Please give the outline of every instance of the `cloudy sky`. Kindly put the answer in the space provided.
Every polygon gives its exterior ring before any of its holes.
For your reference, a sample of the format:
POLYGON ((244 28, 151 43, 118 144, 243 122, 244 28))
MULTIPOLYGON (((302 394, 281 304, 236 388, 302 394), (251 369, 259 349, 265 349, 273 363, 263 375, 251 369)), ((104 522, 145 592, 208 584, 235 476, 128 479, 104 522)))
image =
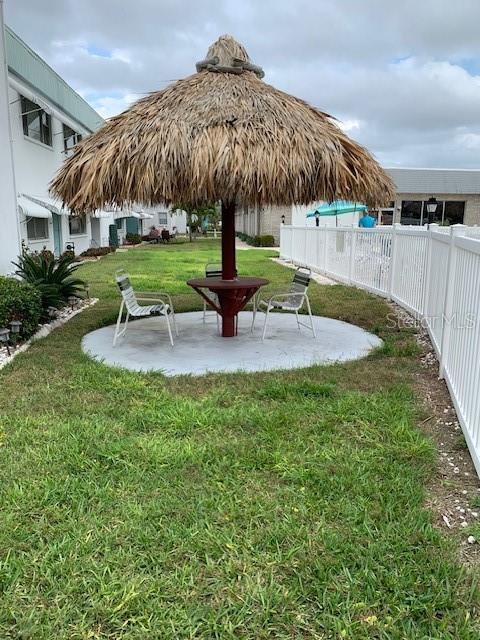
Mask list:
POLYGON ((5 0, 5 17, 8 24, 106 118, 119 112, 140 97, 194 71, 194 62, 204 57, 209 44, 223 33, 230 33, 245 45, 253 62, 265 68, 266 81, 300 97, 337 117, 351 136, 368 147, 385 166, 450 167, 480 168, 480 0, 263 0, 22 0, 5 0))

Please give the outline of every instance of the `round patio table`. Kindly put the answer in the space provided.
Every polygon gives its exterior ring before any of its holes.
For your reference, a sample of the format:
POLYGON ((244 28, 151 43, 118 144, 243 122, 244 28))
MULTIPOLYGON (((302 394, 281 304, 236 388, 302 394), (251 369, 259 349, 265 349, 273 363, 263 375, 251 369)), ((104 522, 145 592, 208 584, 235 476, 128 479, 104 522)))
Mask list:
POLYGON ((220 278, 205 277, 201 278, 194 278, 187 281, 187 284, 193 288, 207 303, 211 307, 217 311, 222 317, 222 337, 233 337, 235 334, 235 319, 237 315, 246 305, 255 294, 261 286, 267 285, 270 281, 264 278, 252 277, 238 277, 232 280, 225 280, 220 278), (205 290, 208 290, 216 294, 218 298, 218 306, 208 295, 205 290))

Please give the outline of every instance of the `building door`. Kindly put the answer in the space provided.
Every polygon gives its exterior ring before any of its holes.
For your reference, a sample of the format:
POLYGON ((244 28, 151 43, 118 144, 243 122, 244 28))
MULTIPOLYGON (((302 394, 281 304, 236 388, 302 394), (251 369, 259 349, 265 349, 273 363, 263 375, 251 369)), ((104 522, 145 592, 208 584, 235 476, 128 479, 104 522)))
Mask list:
POLYGON ((138 219, 134 217, 129 217, 127 218, 126 219, 126 233, 129 234, 138 234, 139 232, 139 226, 138 219))
POLYGON ((62 251, 62 239, 61 220, 60 216, 52 212, 53 231, 54 245, 54 254, 57 258, 61 255, 62 251))
POLYGON ((97 247, 101 247, 101 221, 99 218, 95 218, 91 217, 91 242, 92 246, 97 247))

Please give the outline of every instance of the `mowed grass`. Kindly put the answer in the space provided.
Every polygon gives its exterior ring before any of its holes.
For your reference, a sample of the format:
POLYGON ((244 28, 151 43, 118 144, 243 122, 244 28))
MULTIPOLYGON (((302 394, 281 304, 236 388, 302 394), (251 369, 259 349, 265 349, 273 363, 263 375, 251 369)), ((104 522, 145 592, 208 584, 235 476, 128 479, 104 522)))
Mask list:
MULTIPOLYGON (((424 486, 433 471, 434 448, 415 426, 423 411, 414 391, 414 377, 420 372, 412 333, 396 329, 385 301, 344 286, 310 287, 314 312, 356 323, 380 334, 386 345, 364 360, 347 364, 271 373, 216 375, 167 379, 158 374, 136 374, 106 367, 87 358, 79 348, 83 334, 113 320, 119 307, 112 276, 119 265, 129 269, 135 286, 145 290, 168 289, 180 309, 199 309, 201 304, 184 280, 202 272, 205 262, 219 260, 219 243, 204 240, 193 244, 140 248, 86 265, 81 270, 100 302, 42 341, 0 373, 0 638, 47 640, 228 638, 479 639, 477 577, 459 566, 449 542, 432 526, 431 515, 424 509, 424 486)), ((289 283, 293 273, 269 260, 272 251, 238 251, 239 272, 266 276, 275 288, 289 283)))

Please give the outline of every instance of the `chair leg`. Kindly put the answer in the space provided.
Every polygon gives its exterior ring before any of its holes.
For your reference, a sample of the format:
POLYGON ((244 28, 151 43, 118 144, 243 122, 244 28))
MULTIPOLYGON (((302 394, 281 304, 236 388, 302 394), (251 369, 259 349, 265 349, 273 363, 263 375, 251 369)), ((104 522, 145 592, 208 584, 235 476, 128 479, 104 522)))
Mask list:
POLYGON ((295 310, 296 319, 297 323, 297 326, 300 331, 301 328, 300 323, 298 315, 298 311, 296 310, 295 310))
POLYGON ((308 297, 306 299, 308 313, 310 317, 310 319, 311 329, 314 337, 316 340, 316 332, 313 320, 313 315, 312 315, 310 303, 308 297))
POLYGON ((179 335, 176 321, 176 317, 175 312, 172 304, 171 309, 171 311, 173 324, 175 335, 177 336, 179 335))
POLYGON ((116 344, 117 339, 120 333, 120 329, 122 316, 123 312, 124 304, 123 298, 122 300, 117 320, 114 335, 113 342, 113 346, 117 345, 116 344))
POLYGON ((169 317, 167 313, 165 316, 166 319, 169 336, 170 341, 172 348, 174 345, 174 343, 173 339, 172 334, 169 317))
POLYGON ((262 342, 265 338, 266 332, 269 315, 270 310, 270 306, 268 306, 265 314, 265 318, 262 336, 262 342))
POLYGON ((253 297, 253 310, 252 315, 251 332, 253 332, 256 318, 257 310, 257 306, 256 293, 253 297))

